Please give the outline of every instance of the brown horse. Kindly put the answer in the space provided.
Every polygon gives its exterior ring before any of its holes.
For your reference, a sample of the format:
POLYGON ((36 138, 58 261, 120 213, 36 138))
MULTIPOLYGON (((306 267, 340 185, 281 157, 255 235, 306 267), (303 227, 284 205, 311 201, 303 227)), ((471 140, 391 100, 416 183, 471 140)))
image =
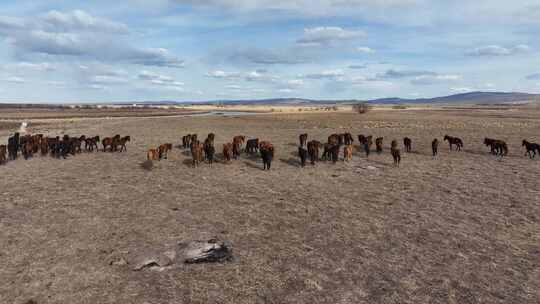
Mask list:
POLYGON ((300 147, 305 147, 307 142, 308 136, 308 134, 306 133, 299 135, 299 139, 300 147))
POLYGON ((158 149, 149 149, 147 153, 147 160, 159 160, 159 153, 158 149))
POLYGON ((309 142, 308 142, 307 146, 311 164, 314 165, 316 161, 319 161, 319 150, 321 149, 322 145, 322 143, 318 141, 314 140, 313 140, 309 142))
POLYGON ((391 143, 391 154, 393 158, 395 167, 396 166, 399 167, 401 159, 400 148, 399 150, 398 144, 396 140, 393 140, 391 143))
POLYGON ((270 142, 264 141, 260 143, 259 148, 262 160, 263 160, 263 166, 264 166, 263 170, 270 170, 272 161, 274 156, 274 151, 275 153, 274 147, 270 142))
POLYGON ((383 137, 380 137, 376 138, 375 142, 376 148, 377 153, 379 154, 383 152, 383 137))
POLYGON ((199 163, 203 161, 203 144, 201 144, 198 140, 196 141, 191 143, 191 152, 193 160, 192 161, 192 166, 194 167, 198 167, 199 163))
POLYGON ((118 140, 114 141, 113 145, 115 146, 115 151, 118 151, 118 147, 120 147, 119 153, 120 152, 127 151, 126 143, 131 141, 129 140, 131 140, 130 136, 127 136, 123 137, 118 140))
POLYGON ((163 159, 167 159, 168 155, 168 152, 172 150, 173 146, 172 143, 165 143, 167 144, 163 144, 158 147, 158 156, 159 160, 163 159))
POLYGON ((351 144, 349 144, 344 146, 344 161, 351 161, 352 159, 353 149, 353 145, 351 144))
POLYGON ((7 149, 6 145, 0 145, 0 165, 5 164, 7 160, 6 155, 7 149))
POLYGON ((43 156, 47 155, 49 152, 49 138, 47 137, 45 137, 41 139, 40 146, 40 151, 43 156))
POLYGON ((229 162, 233 156, 233 144, 231 143, 225 143, 227 144, 223 144, 223 148, 222 153, 223 151, 223 157, 226 162, 229 162))
POLYGON ((484 144, 489 147, 490 147, 491 153, 491 154, 496 155, 504 156, 508 153, 508 149, 507 145, 504 141, 495 139, 487 138, 484 139, 484 144))
POLYGON ((352 134, 348 133, 341 134, 343 135, 343 144, 346 145, 352 145, 354 141, 352 134))
POLYGON ((111 148, 108 150, 111 152, 113 152, 115 148, 116 150, 116 143, 119 139, 120 141, 120 135, 117 135, 113 137, 107 137, 102 140, 103 150, 103 152, 107 152, 107 147, 111 148))
POLYGON ((242 146, 245 140, 245 136, 235 136, 233 139, 233 157, 236 159, 238 159, 240 155, 242 146))
POLYGON ((251 139, 247 140, 246 145, 245 151, 248 153, 253 154, 251 153, 256 153, 258 152, 259 140, 258 138, 254 138, 256 139, 251 139))
POLYGON ((98 148, 98 143, 100 142, 100 138, 99 136, 96 136, 88 138, 85 141, 85 150, 88 152, 93 152, 94 148, 95 148, 97 152, 98 148))

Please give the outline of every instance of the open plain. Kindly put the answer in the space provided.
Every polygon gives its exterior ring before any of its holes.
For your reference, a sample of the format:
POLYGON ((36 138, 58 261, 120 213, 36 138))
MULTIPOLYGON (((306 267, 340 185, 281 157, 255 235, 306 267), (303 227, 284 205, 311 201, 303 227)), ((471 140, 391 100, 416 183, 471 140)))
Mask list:
MULTIPOLYGON (((488 110, 429 109, 420 111, 402 110, 375 110, 363 115, 352 113, 298 113, 195 117, 147 117, 29 120, 28 132, 50 135, 131 135, 126 153, 83 153, 64 160, 38 156, 26 161, 21 158, 0 167, 0 303, 118 303, 521 303, 540 303, 540 157, 530 160, 521 146, 523 138, 540 143, 540 111, 532 109, 488 110), (277 149, 272 171, 264 172, 259 158, 243 154, 240 160, 192 168, 189 152, 179 148, 183 134, 196 133, 202 138, 214 131, 217 151, 236 134, 271 141, 277 149), (226 263, 178 265, 172 268, 132 270, 137 259, 148 252, 165 251, 183 241, 215 237, 232 241, 235 259, 226 263), (351 132, 355 138, 353 162, 324 163, 300 168, 296 151, 300 132, 324 142, 329 134, 351 132), (358 147, 357 134, 384 136, 385 152, 367 159, 358 147), (148 149, 169 141, 176 145, 167 160, 155 161, 152 170, 141 168, 148 149), (413 140, 413 153, 402 152, 401 168, 394 168, 389 151, 390 140, 407 136, 413 140), (510 154, 502 159, 489 154, 482 142, 484 137, 501 138, 509 143, 510 154), (450 151, 442 139, 445 134, 462 137, 465 143, 463 152, 450 151), (431 157, 431 140, 436 137, 441 141, 438 158, 431 157)), ((0 138, 3 144, 20 123, 0 121, 0 138)))

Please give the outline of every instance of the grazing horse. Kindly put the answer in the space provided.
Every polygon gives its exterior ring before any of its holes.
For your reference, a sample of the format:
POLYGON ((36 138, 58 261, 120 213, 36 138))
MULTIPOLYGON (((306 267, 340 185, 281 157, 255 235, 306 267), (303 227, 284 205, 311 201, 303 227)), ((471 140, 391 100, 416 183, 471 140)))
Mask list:
POLYGON ((235 136, 233 139, 233 157, 237 160, 240 156, 242 146, 245 140, 245 136, 235 136))
POLYGON ((411 152, 412 148, 412 140, 410 138, 406 137, 403 140, 404 145, 406 153, 407 152, 411 152))
POLYGON ((0 165, 5 164, 7 160, 6 155, 7 149, 6 145, 0 145, 0 165))
POLYGON ((526 151, 525 155, 527 155, 528 154, 531 159, 535 157, 536 156, 536 152, 537 150, 540 156, 540 144, 535 143, 531 143, 526 140, 523 140, 522 143, 522 147, 523 145, 526 149, 526 151))
POLYGON ((307 143, 308 135, 306 132, 305 134, 301 134, 299 137, 300 147, 305 147, 307 143))
POLYGON ((431 145, 432 147, 432 151, 433 157, 436 157, 438 154, 438 148, 439 142, 437 138, 436 138, 432 141, 431 145))
POLYGON ((346 145, 352 145, 354 141, 352 134, 348 133, 341 134, 343 135, 343 144, 346 145))
POLYGON ((126 143, 129 142, 130 142, 131 139, 130 136, 126 136, 124 137, 123 137, 113 143, 113 146, 115 146, 115 151, 118 151, 118 146, 120 146, 120 148, 119 152, 127 151, 126 143))
POLYGON ((160 160, 159 154, 159 150, 157 149, 149 149, 147 153, 147 160, 160 160))
POLYGON ((192 166, 194 167, 198 167, 199 163, 203 161, 203 144, 201 144, 198 140, 196 141, 191 143, 191 152, 193 160, 192 161, 192 166))
POLYGON ((401 159, 400 149, 398 148, 398 144, 396 140, 393 140, 391 143, 391 154, 393 158, 395 167, 396 166, 399 167, 401 159))
POLYGON ((264 167, 263 170, 270 170, 272 161, 274 156, 274 147, 271 143, 266 141, 262 141, 260 144, 259 148, 264 167))
POLYGON ((349 144, 344 146, 344 161, 351 161, 352 159, 353 149, 353 145, 351 144, 349 144))
POLYGON ((376 138, 375 142, 376 148, 377 153, 379 154, 383 152, 383 137, 380 137, 376 138))
POLYGON ((157 150, 158 150, 158 156, 159 160, 168 158, 168 152, 172 150, 173 146, 172 143, 167 143, 159 146, 157 150))
POLYGON ((461 151, 461 148, 463 148, 463 142, 460 138, 456 137, 448 136, 450 135, 445 135, 443 140, 446 141, 448 141, 450 148, 451 152, 452 150, 452 146, 455 145, 456 147, 456 151, 461 151))
POLYGON ((224 160, 228 162, 230 161, 233 156, 233 144, 231 143, 225 143, 227 144, 223 144, 223 149, 222 151, 224 160))
POLYGON ((88 151, 93 152, 94 148, 95 148, 97 152, 98 148, 98 144, 100 141, 100 137, 98 136, 93 136, 95 137, 87 138, 85 141, 85 150, 88 151))
POLYGON ((254 139, 251 139, 247 140, 246 145, 245 151, 248 153, 253 154, 251 153, 256 153, 258 152, 259 140, 258 138, 254 139))
POLYGON ((508 153, 508 148, 506 142, 499 140, 495 139, 485 138, 484 140, 484 144, 489 147, 490 147, 491 153, 491 154, 495 155, 504 156, 508 153))
POLYGON ((308 142, 307 146, 311 164, 315 166, 315 162, 319 160, 319 151, 322 146, 321 142, 315 140, 311 140, 313 141, 308 142))
MULTIPOLYGON (((301 163, 301 167, 305 167, 306 162, 308 155, 308 150, 307 150, 305 145, 301 145, 298 148, 298 152, 300 159, 301 163)), ((305 142, 303 143, 305 144, 305 142)))

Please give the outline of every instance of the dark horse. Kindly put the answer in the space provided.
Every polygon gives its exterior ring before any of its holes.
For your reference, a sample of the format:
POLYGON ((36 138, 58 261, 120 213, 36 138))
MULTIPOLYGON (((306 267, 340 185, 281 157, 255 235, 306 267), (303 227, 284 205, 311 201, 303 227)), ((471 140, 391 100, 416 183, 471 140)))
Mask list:
POLYGON ((264 169, 262 170, 270 170, 272 161, 274 156, 274 147, 270 142, 266 142, 264 141, 260 143, 259 149, 261 157, 263 161, 264 169))
POLYGON ((435 138, 432 142, 432 149, 433 157, 436 157, 438 154, 438 148, 439 142, 437 138, 435 138))
POLYGON ((396 166, 399 167, 401 159, 401 155, 400 150, 398 147, 398 144, 396 140, 393 140, 391 143, 391 154, 393 158, 395 167, 396 166))
POLYGON ((496 155, 505 156, 508 152, 508 148, 506 142, 499 140, 487 138, 484 139, 484 144, 489 147, 490 147, 491 153, 491 154, 496 155))
POLYGON ((404 145, 406 153, 407 152, 411 152, 412 148, 412 140, 410 138, 406 137, 403 140, 404 145))
POLYGON ((311 164, 314 165, 316 161, 319 161, 319 151, 322 146, 322 143, 318 141, 314 140, 308 142, 307 146, 311 164))
POLYGON ((531 159, 535 157, 536 156, 536 152, 537 150, 540 156, 540 144, 535 143, 531 143, 526 140, 523 140, 522 143, 522 147, 523 145, 526 149, 526 151, 525 155, 527 155, 528 154, 531 159))
POLYGON ((461 151, 461 148, 463 148, 463 142, 460 138, 454 137, 447 135, 444 136, 444 141, 448 141, 450 146, 450 150, 452 150, 452 146, 455 145, 457 151, 461 151))

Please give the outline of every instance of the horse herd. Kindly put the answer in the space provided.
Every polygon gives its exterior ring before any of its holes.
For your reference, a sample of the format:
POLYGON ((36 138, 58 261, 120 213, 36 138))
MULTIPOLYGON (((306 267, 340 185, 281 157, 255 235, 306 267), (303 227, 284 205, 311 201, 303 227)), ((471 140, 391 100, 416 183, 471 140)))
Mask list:
POLYGON ((126 143, 130 141, 130 136, 124 136, 116 135, 112 137, 103 138, 101 141, 99 136, 88 137, 84 135, 76 137, 67 135, 52 137, 47 137, 42 134, 31 134, 21 135, 17 132, 8 138, 8 145, 0 145, 0 164, 4 164, 9 160, 14 160, 18 158, 20 152, 24 159, 28 159, 37 154, 45 156, 50 154, 53 157, 66 159, 69 155, 76 155, 83 152, 83 143, 85 152, 99 151, 98 144, 101 142, 104 151, 115 152, 122 152, 127 150, 126 143))
MULTIPOLYGON (((83 148, 87 152, 99 151, 98 143, 103 145, 102 151, 117 152, 127 151, 126 144, 131 140, 130 136, 123 136, 117 135, 100 140, 99 136, 89 137, 85 136, 73 137, 68 135, 52 137, 47 137, 42 134, 29 134, 21 136, 18 132, 8 138, 8 145, 0 145, 0 164, 4 164, 9 160, 15 160, 20 152, 23 157, 27 159, 38 153, 64 159, 69 155, 75 155, 83 152, 83 148)), ((343 153, 343 161, 352 161, 354 136, 350 133, 331 134, 325 143, 315 140, 308 141, 308 134, 300 134, 299 139, 298 154, 301 166, 305 166, 308 159, 313 166, 318 161, 330 161, 337 163, 341 149, 343 153)), ((275 151, 274 146, 268 141, 261 141, 257 138, 249 139, 242 135, 232 137, 232 141, 222 145, 222 159, 226 162, 239 158, 242 152, 252 155, 258 153, 263 160, 264 170, 270 170, 275 151)), ((206 161, 211 165, 215 159, 216 150, 214 146, 215 133, 209 133, 202 143, 198 138, 197 134, 189 134, 182 137, 182 147, 190 151, 192 158, 192 166, 197 167, 202 162, 206 161)), ((374 142, 377 154, 383 154, 384 138, 370 136, 358 135, 357 140, 368 159, 374 142)), ((503 157, 508 154, 508 145, 503 140, 485 138, 483 143, 488 147, 493 155, 503 157)), ((168 154, 173 148, 173 143, 165 143, 156 148, 147 150, 147 160, 156 160, 167 159, 168 154)), ((540 144, 523 140, 522 145, 526 150, 526 154, 532 159, 540 152, 540 144)), ((394 139, 390 145, 390 153, 393 158, 395 166, 399 166, 401 161, 401 151, 398 141, 394 139)), ((450 150, 460 151, 463 147, 463 140, 446 134, 442 140, 448 142, 450 150)), ((406 136, 403 140, 404 152, 412 152, 412 140, 406 136)), ((438 155, 439 140, 435 138, 431 143, 433 157, 438 155)))
MULTIPOLYGON (((308 160, 313 165, 319 161, 330 161, 337 163, 341 149, 343 153, 343 161, 352 161, 354 136, 350 133, 331 134, 325 143, 315 140, 308 141, 308 134, 299 134, 298 154, 301 167, 305 166, 308 160)), ((271 164, 275 151, 273 145, 267 141, 261 141, 257 138, 246 140, 245 135, 233 136, 232 141, 224 144, 222 150, 222 160, 227 162, 240 157, 242 150, 248 154, 259 153, 264 165, 264 170, 270 170, 271 164)), ((205 160, 211 165, 214 161, 216 151, 214 145, 215 133, 210 133, 203 142, 199 141, 197 134, 189 134, 182 137, 182 147, 190 150, 192 157, 192 166, 196 167, 205 160)), ((379 154, 383 153, 384 137, 378 137, 373 140, 373 136, 357 135, 358 141, 368 159, 374 142, 375 144, 375 151, 379 154)), ((504 141, 495 139, 485 138, 483 143, 490 148, 492 154, 502 157, 508 155, 508 146, 504 141)), ((157 149, 150 149, 147 154, 148 160, 160 160, 167 157, 167 152, 172 149, 172 143, 160 145, 157 149)), ((463 140, 458 137, 445 135, 442 140, 449 143, 449 150, 461 151, 464 145, 463 140)), ((399 166, 401 161, 401 151, 398 141, 394 139, 390 145, 390 153, 393 158, 395 166, 399 166)), ((526 154, 531 158, 536 157, 536 152, 540 153, 540 145, 523 140, 522 144, 526 149, 526 154)), ((405 137, 403 141, 404 152, 412 152, 412 139, 405 137)), ((431 143, 433 157, 438 156, 439 139, 435 138, 431 143)))

